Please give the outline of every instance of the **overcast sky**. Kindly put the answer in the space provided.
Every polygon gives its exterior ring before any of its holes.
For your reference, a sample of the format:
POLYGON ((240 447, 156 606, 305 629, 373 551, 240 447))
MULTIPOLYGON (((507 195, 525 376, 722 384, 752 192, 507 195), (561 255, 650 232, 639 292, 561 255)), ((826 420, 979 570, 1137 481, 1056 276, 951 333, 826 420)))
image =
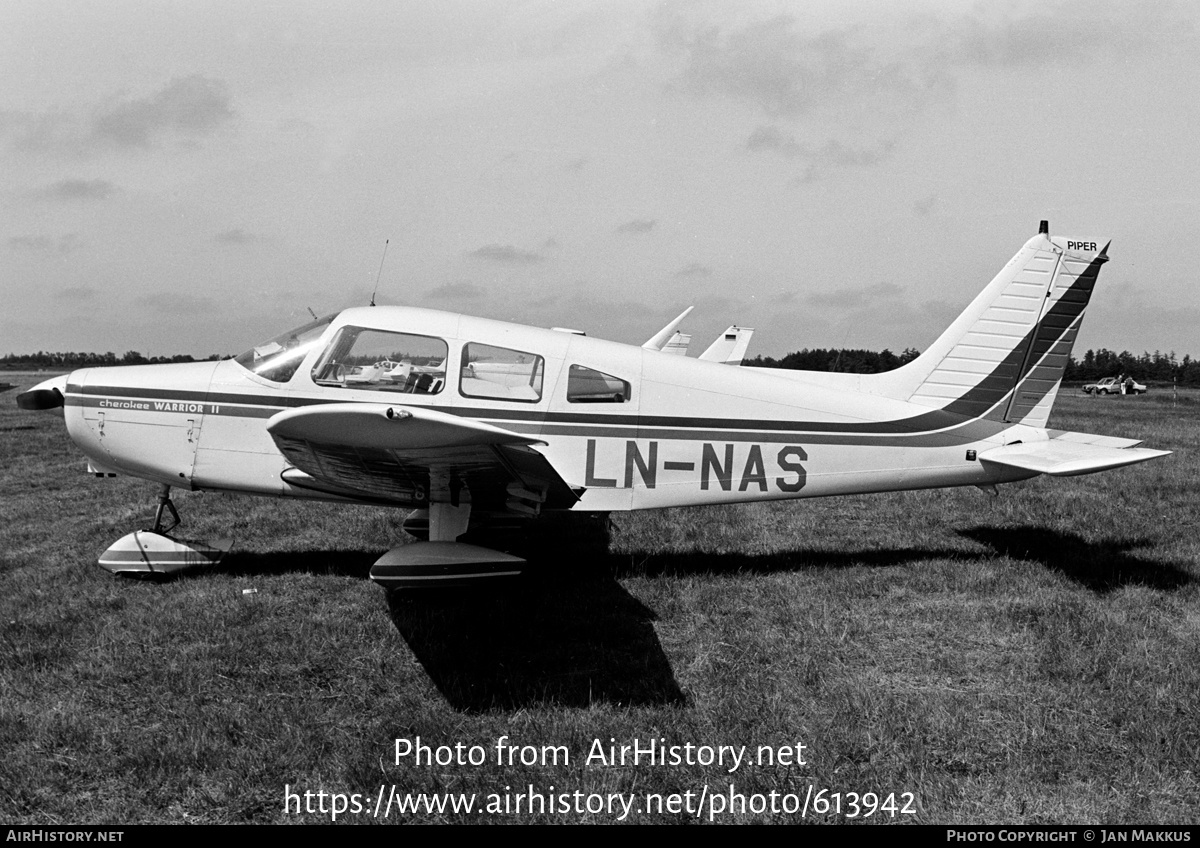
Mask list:
POLYGON ((1200 354, 1200 145, 1200 4, 1151 2, 903 3, 446 2, 0 2, 0 353, 54 350, 200 354, 236 352, 318 314, 368 302, 389 239, 377 300, 585 330, 591 335, 639 344, 689 304, 694 356, 731 322, 757 327, 750 354, 779 355, 805 347, 925 348, 1047 218, 1053 234, 1114 240, 1075 353, 1094 347, 1200 354))

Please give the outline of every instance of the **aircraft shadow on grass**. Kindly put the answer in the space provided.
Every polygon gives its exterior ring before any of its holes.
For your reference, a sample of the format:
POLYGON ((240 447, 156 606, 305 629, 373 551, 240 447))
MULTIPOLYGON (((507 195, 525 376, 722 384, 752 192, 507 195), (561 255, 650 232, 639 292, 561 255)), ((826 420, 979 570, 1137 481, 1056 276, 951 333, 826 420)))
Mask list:
MULTIPOLYGON (((560 537, 530 555, 531 562, 525 577, 508 583, 486 586, 388 592, 387 601, 393 623, 433 682, 455 709, 474 712, 548 704, 583 708, 598 703, 638 706, 683 705, 687 702, 654 629, 655 613, 627 592, 616 579, 631 576, 742 573, 747 574, 859 565, 886 566, 961 553, 928 548, 834 552, 797 551, 766 555, 696 553, 660 554, 607 552, 606 537, 586 534, 573 545, 560 537)), ((231 553, 214 571, 238 575, 329 574, 365 579, 379 551, 345 550, 308 552, 231 553)))
MULTIPOLYGON (((1129 584, 1169 590, 1185 586, 1195 578, 1175 565, 1136 554, 1151 541, 1093 540, 1040 527, 979 527, 963 530, 960 534, 991 550, 973 552, 932 546, 842 551, 796 550, 763 555, 731 553, 610 553, 597 538, 584 545, 557 544, 532 557, 526 577, 498 585, 387 592, 391 621, 439 690, 454 709, 475 712, 549 704, 576 707, 605 703, 633 706, 683 705, 687 702, 654 629, 655 613, 627 592, 616 578, 700 574, 765 574, 821 568, 886 567, 939 559, 971 562, 1005 556, 1057 571, 1092 591, 1107 592, 1129 584)), ((330 574, 365 579, 379 551, 344 550, 308 552, 232 553, 216 570, 220 573, 269 575, 292 573, 330 574)))
POLYGON ((1148 539, 1116 539, 1103 534, 1091 539, 1038 526, 1017 527, 978 527, 962 530, 960 534, 992 549, 996 555, 1039 564, 1063 575, 1092 591, 1103 594, 1128 586, 1142 586, 1162 590, 1175 590, 1191 584, 1195 579, 1188 571, 1164 560, 1137 554, 1138 549, 1152 548, 1155 543, 1148 539))
MULTIPOLYGON (((552 566, 535 564, 532 575, 499 585, 437 588, 387 592, 387 601, 393 623, 433 682, 455 709, 476 712, 549 703, 582 708, 597 702, 632 706, 682 704, 686 702, 653 627, 655 614, 589 561, 583 569, 572 567, 549 576, 543 569, 552 566)), ((346 550, 307 552, 232 553, 207 573, 258 575, 307 573, 366 578, 380 551, 346 550)))
POLYGON ((236 548, 217 565, 195 573, 198 575, 216 573, 240 576, 268 576, 301 573, 351 577, 368 579, 371 566, 380 556, 380 550, 278 551, 263 553, 237 551, 236 548))
POLYGON ((875 567, 899 566, 926 560, 944 558, 964 559, 963 551, 932 547, 909 547, 905 548, 866 548, 859 550, 794 549, 767 554, 719 553, 698 552, 609 554, 607 558, 610 571, 616 577, 651 577, 696 575, 767 574, 816 569, 834 569, 860 566, 875 567))
POLYGON ((528 583, 499 590, 392 592, 387 596, 392 620, 436 686, 456 709, 473 712, 548 704, 584 708, 597 703, 637 706, 684 705, 686 701, 653 626, 656 615, 610 578, 593 578, 549 583, 528 583))

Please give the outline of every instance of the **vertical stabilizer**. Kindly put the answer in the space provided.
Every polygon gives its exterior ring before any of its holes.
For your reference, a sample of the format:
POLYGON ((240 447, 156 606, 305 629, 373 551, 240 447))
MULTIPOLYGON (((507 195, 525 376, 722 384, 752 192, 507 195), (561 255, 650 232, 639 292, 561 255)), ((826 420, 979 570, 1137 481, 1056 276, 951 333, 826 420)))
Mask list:
POLYGON ((700 360, 713 361, 734 365, 741 365, 754 332, 754 328, 740 327, 732 325, 699 356, 700 360))
POLYGON ((1101 265, 1107 261, 1107 243, 1101 240, 1050 237, 1043 221, 1043 231, 1029 241, 934 344, 917 359, 893 373, 888 392, 916 403, 962 415, 1040 427, 1045 426, 1101 265))

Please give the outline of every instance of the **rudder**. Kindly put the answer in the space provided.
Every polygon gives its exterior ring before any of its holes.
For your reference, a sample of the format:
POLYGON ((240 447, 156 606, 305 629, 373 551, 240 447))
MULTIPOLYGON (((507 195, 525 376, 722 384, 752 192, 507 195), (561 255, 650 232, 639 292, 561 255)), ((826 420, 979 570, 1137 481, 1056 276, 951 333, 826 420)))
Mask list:
POLYGON ((1031 238, 961 315, 925 353, 895 373, 897 393, 911 402, 968 417, 1045 427, 1101 265, 1108 260, 1106 242, 1049 236, 1045 221, 1038 236, 1031 238))

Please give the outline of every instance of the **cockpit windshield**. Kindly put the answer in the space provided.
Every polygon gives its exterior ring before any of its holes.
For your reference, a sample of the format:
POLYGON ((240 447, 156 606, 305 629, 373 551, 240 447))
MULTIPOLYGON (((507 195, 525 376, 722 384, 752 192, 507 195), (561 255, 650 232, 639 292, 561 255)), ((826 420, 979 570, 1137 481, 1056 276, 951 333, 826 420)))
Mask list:
POLYGON ((236 357, 235 361, 248 370, 270 381, 282 383, 290 380, 307 354, 317 343, 336 315, 328 315, 256 346, 236 357))

